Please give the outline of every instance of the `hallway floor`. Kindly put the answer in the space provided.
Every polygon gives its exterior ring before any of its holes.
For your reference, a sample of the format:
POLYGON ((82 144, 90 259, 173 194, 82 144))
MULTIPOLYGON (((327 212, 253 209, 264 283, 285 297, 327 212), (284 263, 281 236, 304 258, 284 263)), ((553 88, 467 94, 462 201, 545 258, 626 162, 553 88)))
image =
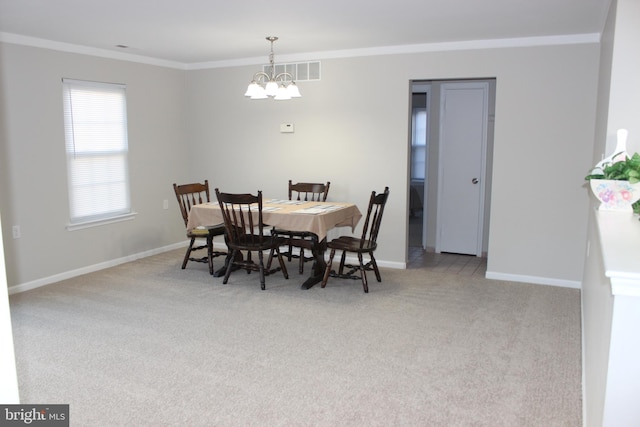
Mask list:
POLYGON ((425 250, 421 246, 422 224, 422 216, 420 212, 409 218, 409 247, 407 268, 425 268, 430 270, 446 272, 471 276, 478 276, 485 277, 487 265, 487 258, 470 255, 466 255, 445 253, 437 253, 425 250))
POLYGON ((471 276, 476 276, 485 277, 487 265, 487 259, 483 257, 478 257, 471 255, 467 255, 443 253, 438 253, 426 251, 419 247, 410 247, 409 252, 407 268, 412 269, 419 268, 423 268, 435 271, 446 272, 471 276))

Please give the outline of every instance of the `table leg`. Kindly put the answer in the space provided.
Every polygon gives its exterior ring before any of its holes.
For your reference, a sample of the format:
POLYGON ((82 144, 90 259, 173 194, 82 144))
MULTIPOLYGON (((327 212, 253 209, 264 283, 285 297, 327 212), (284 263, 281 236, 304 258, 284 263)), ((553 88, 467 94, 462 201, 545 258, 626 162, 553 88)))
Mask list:
POLYGON ((312 245, 311 250, 312 254, 315 259, 311 275, 302 285, 300 289, 307 290, 322 281, 326 266, 326 262, 324 258, 324 254, 327 246, 326 238, 319 242, 317 236, 312 236, 312 245))
MULTIPOLYGON (((225 262, 224 265, 217 270, 214 271, 213 276, 216 277, 224 277, 224 276, 226 272, 226 267, 229 263, 232 251, 228 247, 227 252, 227 254, 225 258, 225 262)), ((243 256, 241 252, 238 252, 238 254, 236 257, 236 261, 241 261, 243 260, 243 256)), ((240 267, 234 265, 233 269, 236 270, 240 267)), ((225 243, 226 241, 226 235, 225 237, 225 243)))

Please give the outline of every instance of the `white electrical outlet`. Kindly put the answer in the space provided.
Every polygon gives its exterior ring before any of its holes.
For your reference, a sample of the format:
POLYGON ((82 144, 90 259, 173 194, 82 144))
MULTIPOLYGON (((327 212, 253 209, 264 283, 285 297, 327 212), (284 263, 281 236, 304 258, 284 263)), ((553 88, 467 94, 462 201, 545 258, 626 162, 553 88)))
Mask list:
POLYGON ((163 202, 163 209, 167 210, 169 206, 168 205, 168 201, 166 198, 163 202))
POLYGON ((294 124, 290 123, 285 123, 287 124, 281 124, 280 127, 280 132, 283 133, 293 133, 294 131, 294 124))
POLYGON ((15 239, 17 239, 21 237, 21 233, 20 226, 18 225, 16 225, 12 227, 12 232, 14 240, 15 239))

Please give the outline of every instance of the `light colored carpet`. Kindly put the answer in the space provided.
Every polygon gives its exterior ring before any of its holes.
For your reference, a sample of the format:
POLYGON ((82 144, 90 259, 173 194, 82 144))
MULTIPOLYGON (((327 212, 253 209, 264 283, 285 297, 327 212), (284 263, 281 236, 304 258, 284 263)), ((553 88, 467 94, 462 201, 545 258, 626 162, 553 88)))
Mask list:
POLYGON ((181 249, 10 296, 21 398, 24 403, 70 403, 71 426, 581 426, 580 294, 578 290, 481 279, 420 269, 410 270, 382 269, 383 282, 379 284, 371 273, 369 294, 364 294, 358 281, 331 279, 325 289, 300 290, 302 278, 292 262, 288 282, 279 274, 267 277, 267 291, 260 291, 257 273, 234 272, 227 285, 207 274, 205 265, 190 263, 185 271, 179 268, 183 253, 181 249))

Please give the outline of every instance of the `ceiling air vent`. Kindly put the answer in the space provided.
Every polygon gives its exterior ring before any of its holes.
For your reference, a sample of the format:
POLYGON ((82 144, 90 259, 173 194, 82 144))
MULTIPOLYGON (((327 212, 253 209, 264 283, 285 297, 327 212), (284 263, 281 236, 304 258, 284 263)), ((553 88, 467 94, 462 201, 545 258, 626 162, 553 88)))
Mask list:
MULTIPOLYGON (((320 61, 312 61, 308 62, 304 62, 283 64, 275 64, 275 75, 284 72, 291 74, 296 82, 305 81, 319 81, 321 78, 321 70, 320 61)), ((263 71, 268 74, 270 74, 270 65, 263 65, 263 71)))

